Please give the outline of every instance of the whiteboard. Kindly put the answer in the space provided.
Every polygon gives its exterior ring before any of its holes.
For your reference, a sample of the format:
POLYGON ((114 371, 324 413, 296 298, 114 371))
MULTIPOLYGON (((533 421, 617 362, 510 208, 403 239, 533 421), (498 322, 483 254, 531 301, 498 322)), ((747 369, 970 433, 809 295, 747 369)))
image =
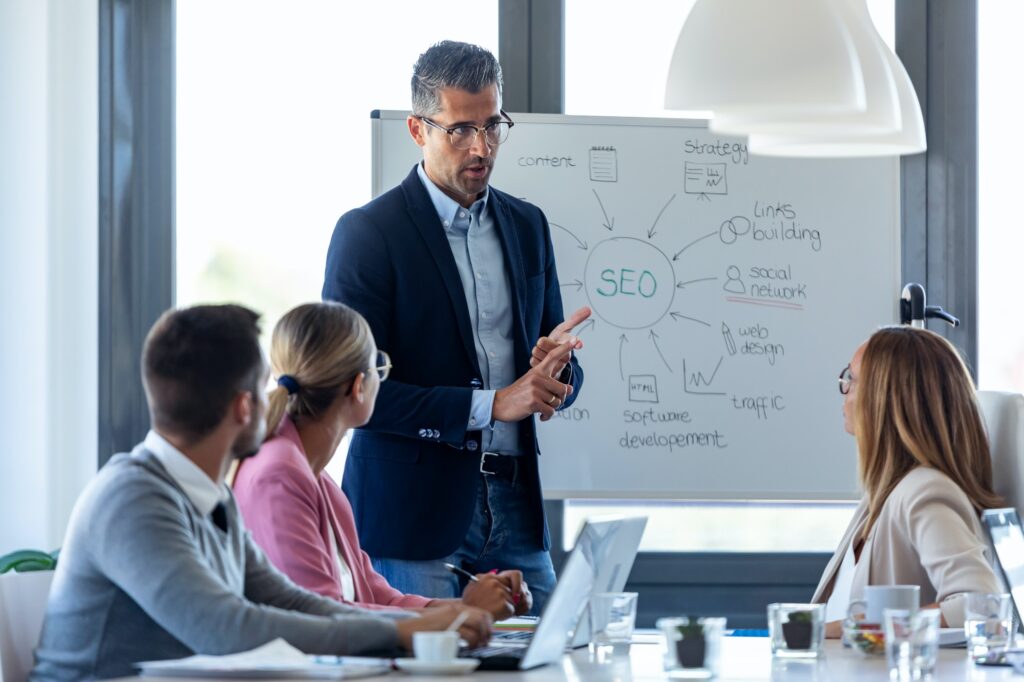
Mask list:
MULTIPOLYGON (((577 402, 540 427, 542 479, 546 497, 784 500, 857 499, 856 443, 844 430, 837 378, 858 344, 880 325, 897 323, 900 288, 899 169, 898 158, 826 160, 751 157, 743 140, 711 134, 704 121, 514 114, 515 126, 499 153, 491 185, 541 207, 550 222, 566 314, 585 304, 594 308, 594 317, 577 330, 586 347, 578 353, 586 379, 577 402)), ((406 112, 379 111, 373 117, 373 188, 376 195, 400 183, 421 156, 405 125, 406 112)))

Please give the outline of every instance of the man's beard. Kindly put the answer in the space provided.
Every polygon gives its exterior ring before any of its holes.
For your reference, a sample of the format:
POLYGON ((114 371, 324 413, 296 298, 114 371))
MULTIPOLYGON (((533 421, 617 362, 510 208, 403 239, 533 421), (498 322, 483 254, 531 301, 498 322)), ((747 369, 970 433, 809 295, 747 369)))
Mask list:
POLYGON ((252 429, 240 434, 232 446, 232 454, 234 458, 239 461, 249 458, 257 454, 264 440, 266 429, 266 423, 261 417, 255 424, 254 422, 252 429))

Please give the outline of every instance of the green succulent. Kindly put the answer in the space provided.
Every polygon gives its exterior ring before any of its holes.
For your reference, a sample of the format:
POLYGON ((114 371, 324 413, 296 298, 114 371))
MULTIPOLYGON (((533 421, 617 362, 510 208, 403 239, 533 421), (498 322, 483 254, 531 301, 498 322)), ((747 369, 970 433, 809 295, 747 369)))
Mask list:
POLYGON ((0 556, 0 574, 12 571, 20 573, 24 572, 54 570, 56 566, 59 553, 59 549, 49 553, 37 550, 19 550, 0 556))

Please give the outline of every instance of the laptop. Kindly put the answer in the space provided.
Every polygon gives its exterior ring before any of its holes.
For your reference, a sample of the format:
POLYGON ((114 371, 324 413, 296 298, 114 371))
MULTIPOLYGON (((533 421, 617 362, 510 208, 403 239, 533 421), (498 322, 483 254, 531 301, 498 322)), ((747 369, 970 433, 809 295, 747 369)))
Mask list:
MULTIPOLYGON (((647 521, 647 516, 621 516, 605 515, 586 519, 575 543, 590 560, 596 571, 591 595, 606 592, 621 592, 625 586, 637 553, 647 521)), ((523 617, 505 621, 513 626, 527 626, 525 630, 500 631, 491 639, 502 642, 515 641, 529 641, 533 635, 537 618, 523 617)), ((569 647, 577 648, 589 645, 591 637, 591 628, 589 611, 585 609, 569 647)))
POLYGON ((1021 614, 1024 607, 1024 533, 1017 512, 1014 508, 984 510, 982 520, 991 541, 1004 582, 1009 589, 1016 614, 1017 623, 1022 623, 1021 614))
POLYGON ((579 620, 588 603, 594 582, 595 569, 578 544, 573 550, 550 597, 529 643, 513 642, 462 650, 459 657, 481 660, 479 670, 527 670, 560 660, 579 620))
MULTIPOLYGON (((590 555, 597 572, 591 594, 623 591, 632 568, 647 522, 647 516, 604 516, 592 517, 586 521, 575 543, 583 547, 583 552, 590 555)), ((587 646, 591 638, 591 627, 589 609, 584 611, 571 643, 572 648, 587 646)))

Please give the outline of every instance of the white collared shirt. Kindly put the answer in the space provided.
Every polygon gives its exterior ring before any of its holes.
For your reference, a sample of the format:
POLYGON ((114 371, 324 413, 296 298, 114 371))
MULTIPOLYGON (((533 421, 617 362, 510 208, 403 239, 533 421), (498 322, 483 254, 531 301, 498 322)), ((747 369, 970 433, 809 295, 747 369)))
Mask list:
POLYGON ((171 477, 182 489, 200 514, 204 516, 209 515, 218 504, 228 499, 229 494, 225 485, 218 485, 190 459, 155 431, 149 430, 143 444, 155 456, 171 477))
POLYGON ((856 539, 851 539, 835 580, 833 586, 832 592, 827 602, 825 617, 827 622, 844 620, 847 618, 856 561, 854 550, 856 539))

